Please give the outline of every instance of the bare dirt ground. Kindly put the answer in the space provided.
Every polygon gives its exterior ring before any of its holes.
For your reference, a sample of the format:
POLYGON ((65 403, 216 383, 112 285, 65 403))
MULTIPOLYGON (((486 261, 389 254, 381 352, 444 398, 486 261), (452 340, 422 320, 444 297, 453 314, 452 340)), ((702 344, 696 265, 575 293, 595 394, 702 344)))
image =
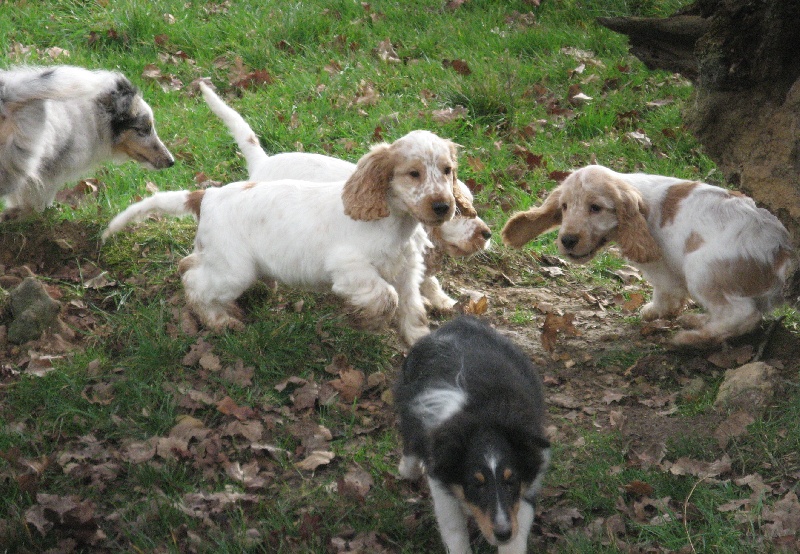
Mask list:
MULTIPOLYGON (((564 445, 581 446, 586 430, 619 431, 623 438, 627 466, 675 468, 676 461, 664 460, 668 445, 686 436, 709 438, 711 444, 720 444, 715 454, 723 459, 725 439, 719 435, 728 415, 711 410, 701 410, 695 415, 678 414, 678 404, 704 397, 726 368, 737 367, 757 357, 777 368, 786 379, 795 377, 800 367, 800 339, 779 325, 767 333, 763 329, 722 348, 705 351, 682 351, 669 348, 665 342, 674 328, 663 322, 644 325, 634 318, 648 286, 637 280, 609 288, 578 283, 554 258, 537 258, 530 254, 497 255, 489 254, 458 262, 445 261, 440 276, 447 291, 462 298, 461 309, 477 311, 514 340, 541 366, 551 421, 549 429, 553 440, 564 445)), ((49 294, 59 300, 70 287, 84 286, 84 299, 63 304, 60 335, 20 346, 8 343, 3 331, 9 320, 9 313, 0 314, 0 363, 2 380, 13 379, 7 367, 32 368, 49 363, 46 358, 77 350, 103 330, 92 307, 106 310, 103 280, 114 276, 104 276, 96 230, 66 221, 38 234, 5 231, 0 234, 0 285, 8 291, 32 274, 44 280, 49 294)), ((573 505, 562 501, 565 490, 553 485, 543 492, 550 498, 537 521, 542 544, 573 530, 622 537, 615 519, 584 521, 573 505)), ((619 509, 629 517, 646 520, 659 510, 641 508, 648 491, 639 491, 640 505, 622 500, 619 509)), ((728 477, 736 477, 736 468, 727 470, 728 477)), ((448 317, 434 317, 434 326, 448 317)), ((692 468, 678 467, 691 474, 692 468)))

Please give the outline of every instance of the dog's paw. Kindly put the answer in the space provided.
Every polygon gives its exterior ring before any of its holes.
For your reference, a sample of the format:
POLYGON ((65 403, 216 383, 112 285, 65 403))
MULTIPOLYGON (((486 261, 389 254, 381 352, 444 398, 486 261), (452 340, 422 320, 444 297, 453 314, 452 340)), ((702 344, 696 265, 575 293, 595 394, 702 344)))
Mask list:
POLYGON ((687 329, 697 329, 702 327, 707 324, 709 318, 708 314, 686 313, 677 318, 677 323, 681 326, 687 329))
POLYGON ((659 304, 653 302, 649 302, 643 306, 640 312, 640 315, 643 321, 651 321, 659 319, 674 319, 679 314, 683 307, 682 304, 676 306, 659 304))
POLYGON ((417 341, 426 336, 430 333, 430 329, 426 326, 421 327, 415 327, 408 329, 404 329, 401 333, 404 341, 409 347, 414 345, 417 341))
POLYGON ((398 471, 401 478, 408 480, 415 480, 422 476, 424 470, 421 461, 416 456, 410 455, 403 455, 398 466, 398 471))
POLYGON ((707 347, 721 342, 720 338, 711 334, 703 329, 694 330, 680 331, 674 335, 670 342, 675 346, 692 348, 707 347))

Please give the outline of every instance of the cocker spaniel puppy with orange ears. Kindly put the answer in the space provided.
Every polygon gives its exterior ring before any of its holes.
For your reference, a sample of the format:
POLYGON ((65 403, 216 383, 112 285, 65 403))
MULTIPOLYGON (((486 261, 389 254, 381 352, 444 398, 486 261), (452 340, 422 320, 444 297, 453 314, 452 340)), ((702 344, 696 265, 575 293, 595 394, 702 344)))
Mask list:
POLYGON ((328 182, 285 180, 266 182, 240 182, 205 190, 160 192, 129 207, 112 220, 103 235, 104 240, 129 223, 156 212, 197 216, 198 225, 193 252, 179 263, 188 304, 207 326, 214 329, 243 327, 235 300, 258 279, 266 278, 301 287, 331 291, 349 301, 364 321, 374 326, 395 321, 402 339, 410 345, 429 332, 420 286, 424 271, 422 256, 415 239, 421 224, 437 226, 451 219, 457 207, 464 213, 475 209, 464 203, 456 187, 456 145, 427 131, 414 131, 392 143, 376 145, 358 161, 355 171, 347 180, 328 182))
MULTIPOLYGON (((287 152, 268 155, 261 146, 258 137, 240 114, 224 102, 207 83, 198 80, 198 87, 211 111, 219 117, 231 133, 245 159, 248 171, 248 179, 255 181, 274 181, 284 179, 300 179, 317 182, 348 179, 356 168, 355 164, 334 157, 308 152, 287 152)), ((417 241, 424 256, 426 271, 421 287, 424 301, 434 309, 449 312, 457 302, 448 296, 437 279, 434 271, 445 254, 455 257, 465 257, 489 247, 491 232, 487 224, 472 210, 465 213, 457 211, 452 219, 439 226, 426 226, 417 232, 417 241)), ((457 179, 456 192, 461 194, 461 204, 472 205, 473 199, 472 193, 464 183, 457 179)))
POLYGON ((688 296, 696 301, 707 313, 682 317, 681 323, 693 329, 678 332, 673 338, 674 344, 690 346, 709 344, 747 333, 757 327, 763 315, 782 300, 782 290, 795 258, 789 235, 777 218, 742 194, 707 184, 658 175, 618 173, 599 165, 590 165, 574 172, 549 194, 541 206, 513 215, 502 230, 503 243, 518 248, 542 233, 560 226, 557 242, 559 250, 570 262, 585 263, 610 242, 616 241, 625 257, 638 267, 653 287, 652 301, 642 307, 643 320, 676 317, 683 309, 688 296))

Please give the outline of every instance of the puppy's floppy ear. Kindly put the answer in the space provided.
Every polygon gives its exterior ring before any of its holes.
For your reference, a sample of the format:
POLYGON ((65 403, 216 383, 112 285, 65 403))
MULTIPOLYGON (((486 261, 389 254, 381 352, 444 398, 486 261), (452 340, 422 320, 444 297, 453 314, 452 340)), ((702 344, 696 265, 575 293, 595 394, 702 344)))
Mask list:
POLYGON ((386 144, 381 144, 375 146, 359 160, 355 171, 345 183, 342 193, 345 214, 356 220, 369 221, 381 219, 389 216, 389 209, 387 196, 395 165, 395 157, 390 145, 386 144))
POLYGON ((463 217, 469 218, 473 218, 477 217, 477 213, 469 198, 462 193, 460 185, 459 185, 455 169, 454 167, 452 172, 453 182, 453 193, 456 203, 457 213, 463 217))
POLYGON ((477 213, 470 199, 462 193, 461 187, 458 183, 456 162, 458 155, 458 151, 459 145, 451 141, 447 141, 450 151, 451 158, 454 162, 451 173, 452 177, 452 189, 457 209, 456 213, 463 217, 469 218, 473 218, 477 217, 477 213))
POLYGON ((561 186, 557 186, 538 208, 532 208, 527 211, 514 214, 507 222, 501 232, 504 244, 516 248, 520 248, 536 237, 559 226, 562 220, 561 199, 561 186))
POLYGON ((520 427, 519 422, 510 423, 502 430, 513 449, 518 455, 521 463, 522 479, 525 481, 532 481, 541 469, 542 457, 542 451, 550 448, 550 443, 548 439, 541 435, 533 429, 520 427))
POLYGON ((614 187, 618 194, 615 200, 618 224, 616 241, 622 251, 623 256, 636 263, 650 263, 661 259, 662 255, 661 249, 650 232, 647 223, 648 208, 641 195, 636 188, 621 180, 615 180, 614 187))

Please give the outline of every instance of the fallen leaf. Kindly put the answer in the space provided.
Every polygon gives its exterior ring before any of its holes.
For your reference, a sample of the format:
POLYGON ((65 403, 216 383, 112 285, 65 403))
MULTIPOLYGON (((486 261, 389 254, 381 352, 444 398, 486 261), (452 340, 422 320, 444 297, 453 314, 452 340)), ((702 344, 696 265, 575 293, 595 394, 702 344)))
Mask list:
POLYGON ((320 451, 318 450, 313 452, 303 460, 294 465, 299 469, 305 471, 314 471, 320 466, 329 464, 334 459, 335 455, 333 452, 327 451, 320 451))
POLYGON ((459 74, 463 76, 469 76, 472 72, 467 63, 463 60, 449 60, 445 59, 443 62, 443 67, 447 68, 451 68, 459 74))
POLYGON ((681 457, 670 466, 669 472, 675 475, 690 475, 702 478, 714 478, 724 474, 731 470, 731 458, 725 453, 720 459, 713 462, 706 462, 685 457, 681 457))
POLYGON ((555 350, 556 341, 558 333, 561 332, 572 336, 576 336, 580 334, 578 330, 574 327, 573 322, 576 315, 569 313, 560 316, 553 313, 548 313, 545 318, 545 321, 542 328, 541 341, 543 346, 546 351, 551 352, 555 350))
POLYGON ((369 472, 360 467, 351 467, 345 475, 337 481, 337 489, 339 494, 343 496, 351 497, 363 502, 374 483, 373 479, 369 472))
POLYGON ((728 418, 720 424, 714 432, 714 436, 717 440, 720 448, 726 448, 731 439, 747 434, 747 427, 755 421, 754 417, 746 411, 739 411, 730 414, 728 418))
POLYGON ((654 492, 654 488, 649 484, 645 482, 638 480, 634 480, 624 485, 624 490, 629 494, 639 496, 645 496, 650 497, 654 492))
POLYGON ((375 51, 378 57, 383 61, 389 63, 397 63, 401 62, 401 60, 394 48, 389 38, 379 43, 375 51))
POLYGON ((231 415, 241 421, 247 420, 255 417, 255 412, 251 407, 237 405, 231 397, 227 396, 218 403, 216 407, 219 412, 227 415, 231 415))
POLYGON ((338 391, 343 401, 347 403, 353 402, 359 395, 363 387, 365 380, 365 374, 359 370, 353 369, 346 369, 340 372, 340 377, 330 382, 331 386, 338 391))

